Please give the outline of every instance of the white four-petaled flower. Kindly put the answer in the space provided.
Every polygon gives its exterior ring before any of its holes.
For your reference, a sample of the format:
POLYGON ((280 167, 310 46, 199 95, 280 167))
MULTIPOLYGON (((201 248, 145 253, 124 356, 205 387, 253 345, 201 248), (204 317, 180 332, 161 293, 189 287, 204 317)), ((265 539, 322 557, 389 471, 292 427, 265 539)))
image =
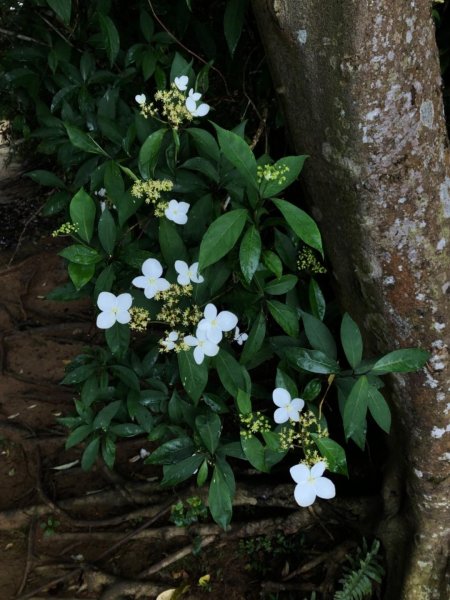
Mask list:
POLYGON ((160 342, 162 346, 164 346, 165 349, 169 351, 174 349, 176 344, 175 343, 178 339, 179 335, 177 331, 171 331, 165 339, 160 342))
POLYGON ((297 484, 294 491, 294 496, 297 503, 302 507, 307 507, 313 504, 316 498, 330 499, 336 496, 335 487, 332 481, 327 478, 322 476, 326 468, 326 464, 323 460, 314 465, 311 469, 305 464, 296 465, 290 468, 290 473, 292 477, 297 484))
POLYGON ((277 424, 281 424, 290 420, 299 422, 300 414, 305 404, 304 400, 299 398, 290 399, 292 398, 288 391, 282 388, 276 388, 273 392, 272 398, 275 405, 279 407, 274 411, 274 419, 277 424))
POLYGON ((195 336, 189 335, 184 337, 184 342, 188 345, 194 347, 194 360, 198 365, 202 364, 205 356, 213 357, 217 355, 219 351, 219 346, 207 338, 206 331, 197 327, 195 336))
POLYGON ((215 305, 211 303, 206 305, 204 312, 204 317, 198 324, 198 331, 204 331, 206 335, 206 338, 215 344, 217 344, 222 340, 223 332, 227 332, 230 331, 236 327, 238 320, 237 316, 228 311, 221 311, 219 314, 215 305))
POLYGON ((139 94, 135 96, 135 101, 140 105, 141 105, 145 104, 146 100, 146 98, 145 94, 139 94))
POLYGON ((181 91, 185 91, 187 88, 189 81, 189 77, 185 75, 181 75, 183 76, 175 77, 174 80, 175 86, 181 91))
POLYGON ((132 296, 128 293, 124 293, 116 296, 110 292, 101 292, 98 297, 97 302, 97 306, 101 311, 97 317, 96 323, 98 328, 103 329, 109 329, 117 322, 121 324, 125 324, 129 322, 131 318, 129 311, 132 304, 132 296))
POLYGON ((188 219, 187 214, 190 207, 189 203, 183 202, 179 202, 175 199, 171 199, 165 211, 166 218, 180 225, 185 225, 188 219))
POLYGON ((234 341, 238 343, 238 345, 242 346, 244 342, 248 340, 248 334, 244 332, 241 333, 239 327, 236 327, 233 340, 234 341))
POLYGON ((158 293, 166 290, 170 287, 170 283, 165 279, 161 277, 163 270, 161 265, 157 259, 149 258, 142 264, 142 276, 135 277, 132 282, 136 287, 144 289, 144 295, 149 299, 153 298, 158 293))
POLYGON ((177 260, 174 265, 176 270, 178 274, 177 281, 180 285, 187 285, 191 282, 196 283, 202 283, 204 280, 203 276, 199 275, 198 271, 198 267, 199 263, 195 262, 190 267, 185 261, 177 260))
POLYGON ((200 117, 204 116, 209 113, 210 107, 207 103, 199 103, 202 95, 198 92, 196 92, 191 88, 189 92, 188 97, 185 102, 186 109, 195 117, 200 117))

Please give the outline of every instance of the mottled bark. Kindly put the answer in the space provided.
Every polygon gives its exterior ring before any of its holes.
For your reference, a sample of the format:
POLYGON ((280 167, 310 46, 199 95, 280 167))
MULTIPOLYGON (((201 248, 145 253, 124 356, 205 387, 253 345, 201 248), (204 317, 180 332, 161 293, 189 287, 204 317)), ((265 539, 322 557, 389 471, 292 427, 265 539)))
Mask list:
POLYGON ((445 572, 448 558, 450 476, 449 374, 448 349, 450 338, 450 164, 441 93, 438 58, 428 0, 394 2, 382 0, 253 0, 253 6, 295 151, 310 154, 303 176, 310 204, 319 223, 337 282, 342 306, 363 326, 373 350, 382 351, 399 347, 421 346, 433 352, 427 369, 413 376, 395 376, 392 394, 400 427, 385 487, 386 515, 380 531, 390 557, 390 575, 387 598, 410 600, 450 598, 445 572), (402 588, 400 592, 402 558, 406 559, 402 588))

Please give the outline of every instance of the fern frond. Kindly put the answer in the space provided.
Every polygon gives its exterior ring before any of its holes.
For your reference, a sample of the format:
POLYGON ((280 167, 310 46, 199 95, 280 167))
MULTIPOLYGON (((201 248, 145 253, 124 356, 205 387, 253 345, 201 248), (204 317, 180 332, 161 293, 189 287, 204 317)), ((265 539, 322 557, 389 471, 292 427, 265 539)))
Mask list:
POLYGON ((334 600, 364 600, 372 595, 373 582, 381 583, 384 573, 384 569, 381 564, 381 560, 378 554, 380 543, 375 539, 369 552, 366 541, 364 540, 362 549, 358 548, 357 555, 354 559, 350 558, 350 567, 344 567, 344 577, 338 581, 342 586, 342 590, 335 592, 334 600), (360 557, 364 552, 365 558, 360 557))

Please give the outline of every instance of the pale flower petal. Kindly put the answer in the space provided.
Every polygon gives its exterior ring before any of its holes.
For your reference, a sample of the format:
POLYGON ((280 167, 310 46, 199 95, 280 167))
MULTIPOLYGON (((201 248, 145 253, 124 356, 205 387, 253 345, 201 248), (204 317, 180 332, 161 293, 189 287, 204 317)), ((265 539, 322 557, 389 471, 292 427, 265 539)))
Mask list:
POLYGON ((128 310, 119 310, 116 315, 116 319, 120 324, 124 324, 128 323, 131 319, 131 316, 128 310))
POLYGON ((144 104, 146 100, 146 98, 145 94, 139 94, 135 96, 135 101, 140 105, 144 104))
POLYGON ((188 97, 196 102, 201 99, 202 94, 198 92, 194 92, 194 90, 192 87, 189 91, 188 97))
POLYGON ((191 265, 190 269, 191 273, 191 280, 195 283, 200 283, 204 282, 204 277, 198 273, 198 268, 199 264, 200 263, 196 262, 191 265))
POLYGON ((302 507, 306 507, 311 506, 314 502, 316 498, 316 493, 314 488, 311 484, 305 483, 301 483, 296 486, 294 492, 294 496, 297 503, 302 507))
POLYGON ((174 78, 174 82, 179 91, 185 91, 187 88, 189 82, 189 78, 185 75, 181 75, 183 76, 176 77, 174 78))
POLYGON ((110 292, 106 292, 104 291, 99 294, 97 301, 97 305, 99 309, 103 311, 108 310, 114 306, 116 301, 116 296, 110 292))
POLYGON ((203 343, 202 347, 205 355, 211 357, 212 357, 217 355, 219 351, 219 346, 214 343, 211 342, 211 341, 207 341, 203 343))
POLYGON ((196 108, 196 102, 192 97, 188 97, 185 102, 185 106, 188 111, 192 114, 195 112, 196 108))
POLYGON ((117 307, 121 310, 128 311, 132 304, 133 299, 130 293, 124 293, 120 294, 117 298, 117 307))
POLYGON ((170 286, 170 283, 164 278, 160 278, 156 280, 155 285, 158 292, 160 292, 168 290, 170 286))
POLYGON ((183 275, 187 273, 189 269, 188 265, 185 261, 177 260, 176 260, 174 264, 175 269, 179 274, 183 274, 183 275))
POLYGON ((335 497, 336 493, 335 487, 333 482, 327 478, 323 477, 320 477, 315 480, 315 489, 317 496, 323 499, 330 499, 335 497))
POLYGON ((186 274, 179 274, 177 277, 177 283, 183 286, 189 285, 190 284, 190 280, 188 275, 186 274))
POLYGON ((207 340, 214 343, 215 344, 219 344, 223 337, 222 331, 217 327, 209 327, 202 330, 205 331, 207 340))
POLYGON ((187 345, 192 346, 197 346, 198 344, 198 339, 195 337, 191 335, 189 335, 184 337, 184 341, 187 345))
POLYGON ((218 314, 217 319, 218 325, 222 331, 226 332, 231 330, 235 328, 238 321, 238 319, 236 315, 228 311, 222 311, 218 314))
POLYGON ((291 401, 291 397, 288 391, 283 388, 276 388, 273 392, 272 396, 274 404, 277 406, 282 407, 287 407, 291 401))
POLYGON ((298 398, 294 398, 291 402, 291 408, 296 411, 300 413, 303 409, 305 405, 305 403, 303 399, 298 398))
POLYGON ((141 288, 145 288, 147 285, 147 277, 141 276, 137 276, 132 280, 132 284, 136 287, 141 288))
POLYGON ((194 351, 194 359, 195 361, 198 365, 202 364, 202 363, 204 359, 204 353, 203 348, 202 348, 199 346, 197 346, 194 351))
POLYGON ((102 312, 97 316, 96 323, 97 327, 101 329, 108 329, 114 325, 116 321, 116 315, 112 312, 102 312))
POLYGON ((207 321, 211 321, 215 319, 216 319, 217 313, 217 309, 214 304, 210 303, 208 304, 207 304, 204 310, 204 316, 207 321))
POLYGON ((317 463, 311 468, 311 477, 316 478, 321 477, 326 469, 327 464, 323 461, 321 461, 317 463))
POLYGON ((287 409, 285 407, 281 407, 281 408, 276 409, 274 413, 274 420, 277 424, 281 424, 285 423, 289 421, 289 417, 287 409))
POLYGON ((290 468, 290 472, 291 476, 296 483, 306 482, 310 474, 310 470, 307 465, 302 463, 294 466, 290 468))
POLYGON ((163 271, 161 263, 156 259, 150 258, 143 262, 142 269, 143 274, 148 277, 156 278, 160 277, 163 271))
POLYGON ((196 108, 194 117, 195 116, 200 117, 206 116, 209 112, 210 110, 210 106, 208 104, 204 103, 202 103, 196 108))

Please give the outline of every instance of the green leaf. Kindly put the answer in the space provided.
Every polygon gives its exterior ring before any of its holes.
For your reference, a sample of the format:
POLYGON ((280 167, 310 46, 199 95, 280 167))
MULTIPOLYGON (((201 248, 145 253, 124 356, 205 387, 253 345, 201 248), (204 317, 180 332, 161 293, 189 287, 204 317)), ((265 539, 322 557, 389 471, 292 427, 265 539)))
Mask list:
POLYGON ((120 357, 124 355, 128 348, 130 340, 130 330, 128 326, 116 322, 113 326, 105 330, 105 338, 108 346, 113 356, 120 357))
POLYGON ((150 134, 140 149, 138 160, 138 166, 142 178, 146 180, 152 178, 157 162, 162 142, 168 129, 162 128, 150 134))
POLYGON ((362 376, 354 384, 349 395, 345 401, 343 415, 343 421, 345 436, 347 440, 352 438, 362 450, 365 444, 366 426, 366 416, 368 404, 368 400, 369 384, 366 376, 362 376))
POLYGON ((205 446, 210 453, 214 454, 218 445, 222 428, 222 422, 219 416, 216 413, 210 412, 205 415, 199 415, 195 420, 195 426, 205 446))
POLYGON ((47 3, 51 9, 55 12, 65 25, 69 25, 71 16, 72 0, 47 0, 47 3))
POLYGON ((176 464, 189 457, 194 453, 195 449, 193 442, 188 436, 182 437, 170 440, 164 443, 154 450, 145 460, 146 464, 164 464, 162 465, 176 464))
POLYGON ((44 170, 35 170, 25 174, 25 176, 30 178, 41 185, 53 188, 64 188, 66 187, 63 181, 58 177, 54 174, 48 171, 44 170))
POLYGON ((305 212, 296 206, 284 200, 274 199, 273 202, 283 215, 288 225, 302 241, 319 251, 323 256, 323 251, 321 237, 319 230, 314 220, 305 212))
POLYGON ((266 330, 266 319, 264 314, 262 311, 255 320, 250 330, 248 339, 244 344, 242 353, 239 361, 244 365, 249 362, 252 358, 260 349, 264 341, 266 330))
POLYGON ((312 348, 322 352, 332 359, 336 359, 337 353, 336 345, 333 337, 327 326, 322 321, 311 315, 305 312, 302 312, 302 317, 306 336, 312 348))
POLYGON ((75 368, 68 372, 61 382, 61 385, 72 385, 80 383, 88 379, 96 370, 96 366, 92 364, 87 365, 83 365, 75 368))
POLYGON ((198 157, 193 158, 189 159, 182 164, 180 168, 182 168, 199 172, 212 181, 217 184, 219 183, 219 175, 216 168, 212 164, 209 160, 204 158, 198 157))
POLYGON ((199 399, 205 388, 208 380, 208 369, 205 361, 199 365, 195 362, 193 355, 193 350, 179 352, 177 356, 178 360, 178 364, 181 382, 189 397, 196 403, 199 399))
POLYGON ((72 222, 77 228, 78 235, 85 241, 89 243, 91 240, 93 234, 96 211, 96 206, 92 198, 81 188, 72 199, 69 207, 70 215, 72 222))
POLYGON ((298 281, 297 277, 293 275, 284 275, 274 280, 270 281, 265 285, 264 290, 267 293, 273 295, 282 295, 293 289, 296 285, 298 281))
POLYGON ((185 131, 192 137, 197 151, 201 156, 211 159, 214 163, 218 163, 220 156, 219 148, 213 136, 205 130, 198 128, 190 128, 185 131))
POLYGON ((230 395, 236 398, 238 394, 238 390, 248 391, 246 379, 244 375, 244 367, 241 366, 232 355, 222 349, 214 359, 214 365, 217 371, 220 380, 223 386, 230 395))
POLYGON ((248 414, 252 412, 252 406, 250 394, 238 388, 237 398, 236 396, 236 402, 238 409, 241 414, 248 414))
POLYGON ((91 264, 86 265, 73 263, 71 262, 68 266, 68 274, 76 289, 79 290, 87 284, 93 277, 95 273, 95 265, 91 264))
POLYGON ((240 245, 239 257, 241 270, 248 284, 250 282, 258 267, 261 254, 261 238, 257 229, 254 225, 250 225, 244 235, 240 245))
POLYGON ((242 176, 246 184, 254 188, 257 188, 257 165, 256 160, 248 144, 238 135, 230 131, 223 129, 217 125, 213 124, 216 130, 220 147, 224 155, 242 176))
POLYGON ((161 487, 167 487, 176 486, 187 479, 194 474, 204 460, 204 454, 198 454, 187 458, 174 465, 165 465, 163 468, 163 478, 161 482, 161 487))
POLYGON ((299 333, 299 320, 296 311, 288 305, 274 300, 271 300, 266 302, 269 311, 274 319, 287 334, 292 337, 297 337, 299 333))
POLYGON ((301 348, 290 348, 286 350, 286 356, 290 363, 299 369, 309 372, 320 374, 340 373, 340 368, 337 362, 327 356, 323 352, 316 350, 312 350, 301 348))
POLYGON ((114 219, 107 207, 106 206, 100 217, 98 225, 98 235, 102 246, 107 253, 111 256, 114 250, 115 245, 116 241, 116 237, 117 233, 116 226, 114 219))
POLYGON ((316 318, 323 320, 325 315, 326 307, 326 303, 322 292, 317 282, 312 278, 311 278, 308 290, 309 301, 311 309, 311 311, 316 318))
MULTIPOLYGON (((276 377, 275 381, 276 387, 283 388, 288 391, 292 398, 298 397, 298 390, 296 385, 294 381, 282 370, 278 366, 276 373, 276 377)), ((301 398, 304 398, 303 394, 301 398)))
POLYGON ((115 200, 116 205, 118 209, 119 217, 119 225, 122 227, 127 221, 127 220, 137 212, 144 202, 144 197, 138 198, 134 196, 129 192, 125 192, 125 193, 115 200))
POLYGON ((120 39, 118 31, 114 23, 111 18, 98 12, 98 15, 100 27, 102 35, 102 40, 109 59, 110 65, 112 67, 120 49, 120 39))
POLYGON ((109 428, 109 432, 119 436, 120 437, 133 437, 144 433, 144 429, 140 426, 133 423, 124 423, 122 424, 115 424, 109 428))
POLYGON ((253 467, 262 472, 268 472, 269 470, 265 458, 265 448, 258 438, 253 435, 243 432, 241 435, 241 442, 242 448, 247 459, 253 467))
POLYGON ((302 393, 302 397, 306 402, 310 402, 316 399, 319 395, 321 391, 322 387, 321 381, 316 378, 309 381, 305 387, 302 393))
POLYGON ((71 194, 65 191, 60 191, 51 195, 46 201, 43 207, 42 216, 52 216, 66 209, 71 199, 71 194))
POLYGON ((107 436, 103 438, 101 448, 102 457, 105 463, 109 469, 112 469, 114 465, 116 456, 116 448, 115 441, 111 437, 107 436))
POLYGON ((202 487, 206 481, 208 477, 208 463, 207 459, 204 459, 204 460, 198 471, 197 478, 197 485, 198 487, 202 487))
POLYGON ((303 167, 305 161, 308 157, 306 154, 301 156, 291 156, 285 157, 277 161, 274 166, 277 169, 282 169, 286 167, 289 170, 283 173, 281 181, 274 180, 267 182, 263 180, 260 184, 260 190, 263 198, 269 198, 277 195, 284 189, 291 185, 298 177, 303 167))
POLYGON ((274 273, 277 278, 280 278, 282 275, 283 266, 281 260, 276 253, 268 250, 264 250, 262 254, 262 260, 267 269, 274 273))
POLYGON ((167 219, 160 219, 159 224, 159 243, 162 255, 167 265, 174 265, 176 260, 182 260, 189 263, 189 259, 187 251, 183 241, 175 225, 167 219))
POLYGON ((112 402, 99 411, 94 420, 93 425, 94 429, 102 429, 105 431, 107 430, 111 421, 120 409, 122 403, 121 399, 116 401, 112 402))
POLYGON ((68 437, 65 444, 65 450, 69 449, 85 440, 92 431, 92 424, 83 424, 75 429, 68 437))
POLYGON ((424 366, 431 355, 426 351, 418 348, 412 348, 410 349, 402 349, 391 352, 379 359, 371 369, 371 373, 380 374, 395 372, 411 372, 416 371, 424 366))
POLYGON ((84 246, 80 244, 81 245, 71 245, 59 252, 59 255, 64 258, 73 263, 81 265, 94 265, 102 260, 102 257, 98 254, 96 250, 92 248, 84 246))
POLYGON ((247 0, 228 0, 226 6, 224 16, 224 33, 231 56, 233 56, 238 43, 241 36, 243 27, 245 14, 248 4, 247 0))
POLYGON ((114 365, 110 367, 111 372, 117 376, 120 380, 123 383, 132 390, 139 391, 140 389, 139 379, 133 370, 127 367, 122 366, 118 365, 114 365))
POLYGON ((217 262, 231 250, 236 243, 242 232, 247 218, 247 210, 243 209, 236 209, 222 215, 211 224, 205 234, 200 245, 199 260, 199 269, 202 270, 208 266, 217 262))
POLYGON ((385 399, 378 389, 371 385, 368 392, 368 408, 373 418, 380 428, 384 430, 386 433, 390 433, 391 421, 391 414, 390 409, 385 399))
POLYGON ((314 433, 310 433, 311 437, 314 441, 320 453, 326 460, 328 469, 332 472, 348 476, 347 464, 345 450, 337 443, 333 440, 327 437, 322 437, 314 433))
POLYGON ((84 471, 90 470, 94 464, 97 458, 99 453, 100 443, 100 437, 95 437, 88 445, 84 451, 82 457, 81 462, 81 466, 84 471))
POLYGON ((67 123, 64 123, 65 128, 69 137, 70 142, 74 147, 79 149, 85 152, 90 153, 99 154, 104 156, 108 156, 108 154, 88 135, 78 128, 74 126, 67 123))
POLYGON ((363 343, 360 331, 358 325, 351 318, 348 313, 345 313, 342 320, 340 334, 342 345, 347 359, 351 367, 354 368, 358 367, 362 359, 363 347, 363 343))
POLYGON ((209 489, 208 498, 208 503, 211 514, 215 522, 225 530, 227 529, 230 523, 232 515, 232 495, 224 474, 221 468, 216 464, 214 468, 213 474, 209 489))
POLYGON ((99 294, 103 291, 110 291, 114 282, 115 278, 114 265, 110 264, 101 271, 98 276, 95 284, 94 293, 94 300, 96 301, 99 294))

